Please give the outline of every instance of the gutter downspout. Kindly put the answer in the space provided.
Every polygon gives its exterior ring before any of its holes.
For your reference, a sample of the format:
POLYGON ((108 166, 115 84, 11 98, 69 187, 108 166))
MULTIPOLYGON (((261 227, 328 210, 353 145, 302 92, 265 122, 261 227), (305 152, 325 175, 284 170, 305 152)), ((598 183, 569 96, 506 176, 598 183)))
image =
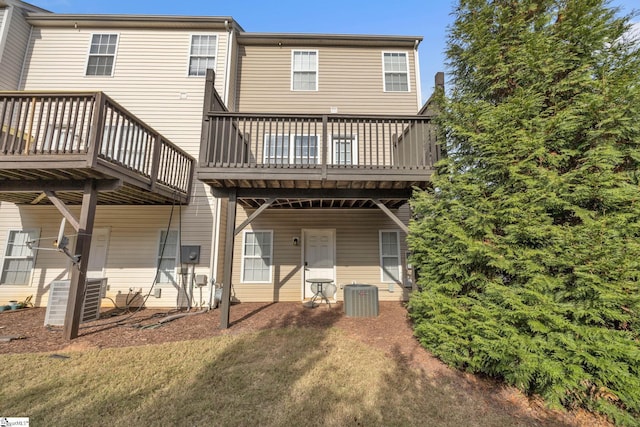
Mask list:
POLYGON ((214 198, 215 203, 214 222, 215 228, 212 234, 211 248, 212 246, 210 265, 210 276, 211 278, 210 282, 211 286, 218 281, 218 269, 219 247, 220 221, 221 222, 220 214, 221 206, 221 198, 216 197, 212 195, 214 198))
POLYGON ((415 69, 416 81, 417 103, 417 110, 419 111, 422 105, 422 94, 421 81, 420 68, 419 59, 418 48, 420 41, 416 39, 414 47, 414 55, 415 69))
POLYGON ((233 44, 233 36, 234 32, 228 20, 225 20, 225 28, 227 32, 227 46, 226 59, 224 81, 224 89, 223 87, 224 96, 223 100, 226 106, 229 107, 229 98, 230 86, 229 81, 231 77, 231 52, 233 44))

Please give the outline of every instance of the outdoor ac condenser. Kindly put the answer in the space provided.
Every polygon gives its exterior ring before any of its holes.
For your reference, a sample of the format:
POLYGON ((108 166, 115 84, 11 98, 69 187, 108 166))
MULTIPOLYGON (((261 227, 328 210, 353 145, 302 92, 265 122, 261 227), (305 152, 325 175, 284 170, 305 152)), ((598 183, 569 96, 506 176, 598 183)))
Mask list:
MULTIPOLYGON (((50 283, 49 296, 44 325, 61 326, 64 324, 69 296, 70 280, 57 280, 50 283)), ((81 323, 99 319, 101 304, 101 299, 105 294, 107 281, 106 277, 96 279, 87 279, 81 317, 81 323)))
POLYGON ((353 284, 344 286, 344 310, 346 315, 352 317, 377 317, 379 313, 378 288, 377 286, 364 284, 353 284))

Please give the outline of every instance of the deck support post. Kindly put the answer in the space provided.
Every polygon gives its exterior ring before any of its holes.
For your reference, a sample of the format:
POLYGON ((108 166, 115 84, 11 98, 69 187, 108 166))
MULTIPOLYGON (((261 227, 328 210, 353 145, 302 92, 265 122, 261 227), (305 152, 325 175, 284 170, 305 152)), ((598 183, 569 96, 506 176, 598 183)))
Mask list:
POLYGON ((75 246, 74 254, 80 256, 79 262, 71 268, 71 280, 68 301, 63 330, 63 335, 68 341, 77 338, 80 324, 86 284, 86 276, 88 265, 98 194, 96 183, 94 180, 86 180, 85 185, 80 216, 78 223, 78 235, 75 246))
POLYGON ((231 189, 228 194, 227 219, 225 238, 225 249, 223 275, 223 289, 221 299, 220 329, 227 329, 229 326, 231 291, 232 269, 235 234, 235 228, 237 205, 237 189, 231 189))

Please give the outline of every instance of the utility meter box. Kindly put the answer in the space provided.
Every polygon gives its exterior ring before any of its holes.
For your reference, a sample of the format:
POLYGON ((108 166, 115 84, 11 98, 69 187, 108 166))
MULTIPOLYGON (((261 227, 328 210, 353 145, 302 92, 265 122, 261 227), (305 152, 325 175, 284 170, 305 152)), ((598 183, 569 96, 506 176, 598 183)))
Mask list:
POLYGON ((181 264, 199 264, 200 260, 200 245, 182 245, 181 248, 181 264))

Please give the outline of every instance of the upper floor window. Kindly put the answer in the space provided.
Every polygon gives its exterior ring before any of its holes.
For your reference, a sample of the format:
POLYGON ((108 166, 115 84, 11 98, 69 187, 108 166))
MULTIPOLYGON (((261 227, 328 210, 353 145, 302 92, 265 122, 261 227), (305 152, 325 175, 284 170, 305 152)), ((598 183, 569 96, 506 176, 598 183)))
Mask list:
POLYGON ((318 91, 318 51, 298 51, 294 50, 292 53, 292 84, 291 86, 293 91, 318 91))
POLYGON ((91 76, 110 76, 113 74, 118 38, 118 34, 93 34, 92 36, 87 65, 86 75, 91 76))
POLYGON ((192 35, 191 40, 188 76, 206 76, 206 69, 215 69, 215 65, 217 50, 217 35, 192 35))
POLYGON ((384 92, 409 92, 409 82, 408 61, 407 54, 402 52, 383 52, 384 92))
POLYGON ((269 164, 318 164, 319 146, 319 135, 283 135, 265 134, 264 143, 264 163, 269 164))
POLYGON ((333 151, 333 156, 332 163, 338 165, 356 165, 358 161, 357 135, 332 135, 333 151))

